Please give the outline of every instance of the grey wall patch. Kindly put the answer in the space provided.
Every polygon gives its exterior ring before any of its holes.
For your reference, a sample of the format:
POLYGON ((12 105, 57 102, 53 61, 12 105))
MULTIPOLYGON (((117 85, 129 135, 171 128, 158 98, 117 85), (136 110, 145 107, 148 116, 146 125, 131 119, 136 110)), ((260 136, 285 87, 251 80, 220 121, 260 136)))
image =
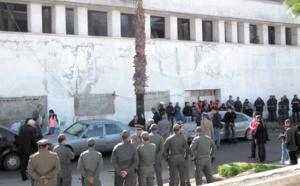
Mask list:
POLYGON ((170 92, 168 91, 157 91, 155 92, 146 92, 144 98, 145 111, 151 111, 152 106, 153 107, 157 108, 158 107, 160 102, 163 101, 165 103, 164 107, 166 107, 170 101, 170 92))

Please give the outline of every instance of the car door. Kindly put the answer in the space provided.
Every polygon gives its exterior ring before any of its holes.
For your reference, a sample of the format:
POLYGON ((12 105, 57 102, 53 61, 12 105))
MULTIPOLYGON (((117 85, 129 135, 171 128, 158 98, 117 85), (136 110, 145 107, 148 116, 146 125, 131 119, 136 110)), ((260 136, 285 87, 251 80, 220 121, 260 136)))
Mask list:
POLYGON ((4 130, 0 128, 0 157, 2 153, 5 149, 5 145, 6 147, 4 140, 4 136, 5 138, 3 131, 4 130))
POLYGON ((248 120, 245 116, 240 113, 236 113, 237 117, 235 121, 236 133, 236 137, 244 137, 245 135, 245 133, 249 125, 249 121, 248 120))
POLYGON ((105 142, 106 150, 109 151, 113 149, 115 145, 121 142, 122 140, 121 136, 122 130, 122 128, 116 124, 114 123, 109 123, 105 124, 105 142))
POLYGON ((104 133, 103 124, 93 124, 95 125, 90 125, 87 130, 84 136, 85 136, 85 145, 87 149, 87 139, 92 138, 94 139, 96 144, 95 149, 96 150, 100 152, 106 151, 105 150, 105 146, 104 133))

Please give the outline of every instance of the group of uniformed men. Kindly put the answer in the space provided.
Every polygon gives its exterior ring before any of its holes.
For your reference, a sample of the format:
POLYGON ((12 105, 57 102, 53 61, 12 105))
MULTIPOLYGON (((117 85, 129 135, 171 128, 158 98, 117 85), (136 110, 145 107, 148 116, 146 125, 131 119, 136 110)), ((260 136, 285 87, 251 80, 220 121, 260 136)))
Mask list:
MULTIPOLYGON (((112 152, 111 162, 114 168, 115 175, 114 186, 133 186, 138 184, 140 186, 153 186, 155 176, 158 186, 163 186, 162 175, 162 163, 163 157, 168 162, 169 170, 169 185, 173 186, 177 184, 181 186, 190 185, 189 180, 189 163, 191 158, 195 162, 196 166, 195 176, 197 185, 202 185, 202 173, 203 171, 208 183, 213 182, 211 171, 211 160, 216 148, 214 143, 210 137, 202 134, 202 128, 198 126, 196 130, 197 134, 189 148, 187 141, 187 131, 183 131, 180 124, 173 125, 173 134, 164 141, 163 137, 157 133, 158 129, 158 125, 154 124, 150 127, 151 133, 142 131, 142 128, 136 128, 137 131, 135 135, 131 136, 128 130, 124 130, 121 135, 123 141, 115 146, 112 152)), ((59 144, 52 150, 55 152, 48 151, 48 140, 44 139, 38 141, 39 151, 30 156, 28 164, 28 173, 32 179, 34 186, 46 185, 71 186, 72 180, 70 162, 74 157, 74 153, 70 149, 65 146, 66 138, 62 133, 58 137, 59 144), (57 178, 57 183, 54 182, 57 178)), ((95 146, 95 142, 92 138, 87 140, 88 150, 80 155, 78 162, 78 169, 82 176, 82 185, 87 186, 101 186, 100 173, 103 167, 103 161, 102 154, 94 150, 95 146)))

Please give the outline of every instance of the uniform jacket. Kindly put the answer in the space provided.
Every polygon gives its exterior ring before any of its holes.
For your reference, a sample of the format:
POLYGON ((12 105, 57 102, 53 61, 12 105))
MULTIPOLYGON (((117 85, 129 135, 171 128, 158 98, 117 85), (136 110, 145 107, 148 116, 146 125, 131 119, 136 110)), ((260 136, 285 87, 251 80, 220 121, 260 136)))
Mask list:
POLYGON ((194 138, 190 146, 190 154, 192 158, 195 155, 198 159, 202 158, 206 158, 213 157, 216 149, 216 147, 212 139, 205 135, 201 134, 201 135, 194 138))
POLYGON ((187 142, 184 137, 177 132, 176 131, 174 135, 168 137, 164 144, 164 147, 166 151, 166 155, 170 157, 170 159, 175 158, 184 158, 185 155, 187 160, 189 153, 189 148, 187 142))
POLYGON ((296 143, 295 140, 295 135, 296 129, 295 127, 291 125, 290 127, 286 127, 285 136, 285 141, 284 141, 286 146, 289 151, 296 151, 297 149, 296 143))
POLYGON ((64 145, 62 144, 58 144, 60 145, 55 146, 53 150, 55 152, 56 152, 60 160, 61 169, 61 173, 64 170, 72 170, 70 169, 71 159, 72 161, 75 157, 74 153, 68 148, 64 145))
POLYGON ((213 125, 211 121, 207 119, 203 119, 201 122, 202 131, 204 132, 201 132, 205 135, 209 136, 211 139, 214 139, 214 132, 213 125))
POLYGON ((37 152, 38 148, 37 143, 37 136, 36 129, 33 127, 27 124, 25 124, 20 128, 18 140, 18 147, 19 153, 24 154, 29 156, 34 153, 37 152))
POLYGON ((138 171, 143 170, 142 168, 146 167, 152 169, 150 170, 154 170, 155 156, 156 148, 155 144, 151 143, 148 141, 146 142, 145 142, 137 148, 137 151, 139 158, 138 171))
POLYGON ((262 122, 258 122, 260 123, 257 123, 257 126, 256 131, 254 136, 257 141, 257 144, 266 144, 267 141, 269 141, 269 139, 266 125, 262 122))
POLYGON ((156 150, 155 161, 156 165, 157 163, 161 163, 161 160, 163 156, 164 148, 164 141, 163 137, 157 134, 158 133, 151 132, 149 135, 149 142, 155 144, 156 146, 156 150))
POLYGON ((141 136, 136 135, 138 134, 133 134, 135 135, 132 135, 131 142, 135 147, 136 148, 140 145, 142 144, 142 141, 141 136))
POLYGON ((44 176, 48 180, 48 184, 46 185, 52 186, 56 185, 55 179, 61 168, 59 159, 56 153, 48 151, 45 147, 44 149, 41 149, 36 153, 30 156, 28 164, 28 173, 33 180, 33 185, 36 186, 43 186, 45 185, 41 183, 40 178, 40 177, 44 176))

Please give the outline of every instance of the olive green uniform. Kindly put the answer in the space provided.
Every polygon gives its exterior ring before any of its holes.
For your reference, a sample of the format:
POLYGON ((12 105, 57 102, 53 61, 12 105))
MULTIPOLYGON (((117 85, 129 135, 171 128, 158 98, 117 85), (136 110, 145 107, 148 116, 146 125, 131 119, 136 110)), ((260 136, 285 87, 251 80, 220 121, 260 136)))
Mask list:
POLYGON ((101 186, 100 173, 103 167, 103 161, 102 154, 99 152, 91 148, 86 151, 82 153, 81 154, 78 161, 78 167, 77 167, 83 178, 83 185, 86 186, 101 186), (91 185, 88 181, 89 176, 94 178, 94 181, 91 185))
POLYGON ((164 149, 164 141, 162 136, 157 134, 158 133, 151 132, 149 135, 149 142, 154 144, 156 145, 156 149, 155 160, 154 169, 156 174, 157 184, 158 186, 162 186, 163 185, 162 176, 162 160, 164 149))
POLYGON ((49 180, 47 185, 52 186, 56 186, 57 184, 55 179, 61 168, 60 167, 60 162, 58 157, 56 153, 52 152, 49 152, 46 148, 42 148, 44 149, 41 149, 36 153, 30 156, 28 164, 28 174, 30 175, 33 180, 33 186, 44 186, 44 185, 41 181, 40 177, 45 176, 45 179, 49 180))
POLYGON ((155 160, 156 148, 155 144, 148 142, 150 141, 145 141, 144 143, 137 148, 138 156, 139 156, 138 173, 139 186, 153 186, 154 184, 154 166, 155 160))
POLYGON ((63 144, 58 144, 60 145, 55 146, 53 150, 55 152, 56 152, 59 158, 60 162, 61 170, 57 175, 57 185, 60 186, 71 186, 72 182, 72 172, 70 167, 71 161, 75 156, 73 152, 63 144))
POLYGON ((188 159, 189 152, 189 148, 187 142, 184 137, 177 132, 173 132, 175 133, 171 136, 169 136, 166 140, 164 144, 164 147, 166 151, 166 155, 168 159, 169 169, 170 178, 169 179, 169 184, 170 186, 174 186, 177 170, 179 173, 180 181, 180 185, 183 186, 185 185, 185 160, 188 159))
POLYGON ((133 186, 135 182, 135 169, 136 169, 139 162, 139 160, 137 152, 135 146, 128 141, 123 141, 115 146, 112 152, 111 162, 115 170, 115 175, 114 186, 123 186, 123 184, 126 186, 133 186), (127 175, 124 179, 121 175, 121 171, 127 171, 127 175))
POLYGON ((214 154, 216 147, 212 139, 209 137, 203 134, 201 134, 201 135, 194 138, 190 146, 190 149, 191 157, 195 155, 196 157, 196 170, 195 174, 196 182, 197 185, 202 185, 202 178, 203 172, 206 178, 208 184, 209 183, 213 182, 211 171, 211 158, 214 154))
POLYGON ((136 148, 143 143, 142 142, 141 136, 139 136, 135 134, 133 136, 132 134, 131 142, 136 148))

